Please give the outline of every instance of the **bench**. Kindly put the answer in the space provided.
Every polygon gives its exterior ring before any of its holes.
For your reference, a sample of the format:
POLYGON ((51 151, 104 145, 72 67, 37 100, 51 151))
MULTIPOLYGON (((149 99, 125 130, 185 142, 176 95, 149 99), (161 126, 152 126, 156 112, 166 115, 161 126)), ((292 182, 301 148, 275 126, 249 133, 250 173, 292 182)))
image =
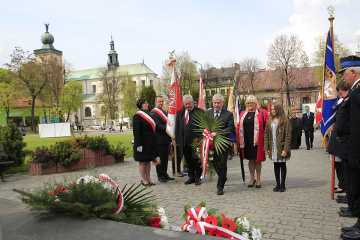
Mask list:
MULTIPOLYGON (((9 165, 14 163, 14 161, 6 161, 4 162, 0 162, 0 167, 3 165, 9 165)), ((0 159, 5 156, 4 148, 2 147, 0 147, 0 159)), ((0 170, 0 175, 3 182, 5 182, 5 181, 2 174, 1 167, 0 170)))

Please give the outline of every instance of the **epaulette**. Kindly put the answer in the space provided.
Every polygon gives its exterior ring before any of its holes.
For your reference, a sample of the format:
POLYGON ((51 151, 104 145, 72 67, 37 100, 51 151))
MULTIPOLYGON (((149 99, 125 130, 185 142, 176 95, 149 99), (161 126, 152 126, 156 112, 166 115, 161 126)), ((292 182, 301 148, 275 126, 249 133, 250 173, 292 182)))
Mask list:
POLYGON ((360 84, 360 80, 356 85, 356 88, 358 88, 360 84))

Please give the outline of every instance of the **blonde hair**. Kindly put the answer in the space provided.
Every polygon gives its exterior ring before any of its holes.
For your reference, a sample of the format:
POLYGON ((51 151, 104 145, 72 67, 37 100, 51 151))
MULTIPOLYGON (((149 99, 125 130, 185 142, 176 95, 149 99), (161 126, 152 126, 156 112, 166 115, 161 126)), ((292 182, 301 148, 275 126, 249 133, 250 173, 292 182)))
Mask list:
POLYGON ((247 103, 254 102, 256 105, 256 109, 259 109, 259 103, 257 98, 253 95, 248 95, 250 96, 247 96, 245 103, 247 103))

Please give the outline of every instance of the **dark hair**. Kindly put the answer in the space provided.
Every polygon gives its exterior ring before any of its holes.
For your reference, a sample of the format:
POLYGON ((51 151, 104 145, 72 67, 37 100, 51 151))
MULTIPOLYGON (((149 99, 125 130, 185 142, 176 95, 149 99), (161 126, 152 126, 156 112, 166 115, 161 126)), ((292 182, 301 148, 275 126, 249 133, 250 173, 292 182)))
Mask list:
POLYGON ((145 98, 141 98, 137 100, 136 105, 138 109, 141 109, 143 103, 144 104, 147 100, 145 98))
POLYGON ((337 85, 336 90, 339 92, 340 89, 344 91, 346 91, 350 90, 351 86, 344 81, 342 81, 337 85))

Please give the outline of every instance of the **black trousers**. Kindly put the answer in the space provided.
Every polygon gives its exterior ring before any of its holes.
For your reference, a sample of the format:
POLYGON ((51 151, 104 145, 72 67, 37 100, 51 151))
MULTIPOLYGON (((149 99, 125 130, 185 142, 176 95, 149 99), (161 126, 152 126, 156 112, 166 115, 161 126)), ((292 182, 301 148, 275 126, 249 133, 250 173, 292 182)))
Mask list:
POLYGON ((224 188, 225 183, 227 180, 227 162, 228 156, 230 149, 229 147, 223 154, 223 160, 221 168, 218 174, 218 178, 217 187, 218 189, 223 190, 224 188))
POLYGON ((169 150, 170 144, 157 144, 157 150, 161 163, 156 166, 156 170, 158 178, 165 178, 168 176, 167 171, 168 166, 169 150))
POLYGON ((335 167, 336 173, 338 180, 338 187, 341 189, 346 189, 344 181, 344 176, 342 167, 342 163, 340 162, 335 162, 335 167))
POLYGON ((311 144, 313 143, 314 133, 313 131, 305 131, 305 139, 307 148, 310 149, 310 142, 311 144))
POLYGON ((191 178, 200 178, 201 176, 201 164, 199 159, 197 158, 193 158, 192 153, 192 147, 190 146, 184 146, 183 151, 188 170, 188 176, 191 178))
POLYGON ((348 174, 348 178, 350 183, 350 189, 346 189, 346 195, 348 200, 349 208, 350 212, 355 216, 359 218, 360 218, 360 169, 355 168, 350 165, 348 160, 347 165, 346 173, 348 174))

